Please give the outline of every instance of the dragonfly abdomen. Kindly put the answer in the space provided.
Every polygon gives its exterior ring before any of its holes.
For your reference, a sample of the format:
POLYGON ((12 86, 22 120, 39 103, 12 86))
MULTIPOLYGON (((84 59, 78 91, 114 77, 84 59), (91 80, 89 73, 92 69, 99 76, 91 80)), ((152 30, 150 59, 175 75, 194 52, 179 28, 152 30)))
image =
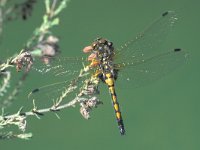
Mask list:
POLYGON ((115 90, 114 83, 114 79, 111 74, 112 73, 106 73, 105 78, 106 76, 105 83, 108 85, 110 94, 111 94, 111 96, 113 107, 115 111, 115 115, 117 120, 119 130, 120 130, 121 135, 124 135, 125 134, 125 130, 122 117, 119 104, 117 100, 117 96, 115 90))

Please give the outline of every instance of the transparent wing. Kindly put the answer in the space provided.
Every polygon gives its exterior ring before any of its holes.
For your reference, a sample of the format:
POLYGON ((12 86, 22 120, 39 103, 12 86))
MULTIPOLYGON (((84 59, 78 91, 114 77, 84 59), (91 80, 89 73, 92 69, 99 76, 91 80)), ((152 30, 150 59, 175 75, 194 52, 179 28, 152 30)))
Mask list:
POLYGON ((28 99, 34 100, 39 103, 41 103, 47 105, 52 104, 52 101, 57 101, 59 97, 67 91, 69 87, 72 83, 76 86, 77 86, 77 90, 73 91, 66 95, 69 95, 64 99, 72 99, 68 96, 73 95, 75 96, 78 92, 78 89, 87 76, 82 77, 82 78, 78 77, 80 73, 81 69, 83 69, 84 65, 83 66, 83 62, 86 66, 88 62, 85 61, 84 58, 66 57, 57 57, 52 60, 49 64, 43 64, 39 61, 35 63, 34 64, 31 71, 36 72, 37 75, 39 73, 40 82, 42 78, 42 83, 37 83, 38 87, 34 87, 30 92, 28 96, 28 99))
POLYGON ((164 13, 158 18, 148 27, 135 38, 134 40, 130 41, 123 46, 122 45, 121 49, 116 49, 115 63, 123 63, 121 62, 130 63, 139 63, 137 62, 142 61, 145 59, 155 56, 164 51, 164 49, 161 49, 161 47, 166 38, 175 22, 177 20, 175 12, 171 11, 169 11, 164 13))
POLYGON ((63 81, 61 82, 57 82, 50 84, 39 87, 37 87, 31 91, 30 92, 28 96, 29 101, 30 100, 34 100, 33 99, 37 102, 37 105, 42 104, 49 106, 53 101, 57 101, 56 100, 60 95, 61 97, 62 92, 64 92, 66 88, 70 85, 70 82, 68 81, 63 81))
POLYGON ((55 103, 59 102, 60 103, 64 101, 69 101, 75 98, 78 93, 83 85, 85 80, 87 77, 88 76, 81 77, 77 77, 79 76, 75 77, 71 80, 65 81, 55 82, 51 84, 45 85, 34 89, 28 94, 28 98, 29 100, 33 100, 34 99, 37 104, 37 106, 44 106, 48 107, 52 105, 53 105, 53 101, 55 103))
POLYGON ((119 69, 118 78, 116 82, 116 84, 124 85, 124 87, 129 85, 132 87, 138 87, 146 85, 154 81, 159 79, 167 74, 171 72, 185 63, 188 56, 187 52, 184 51, 180 49, 176 49, 166 52, 150 57, 134 63, 124 63, 115 65, 116 69, 119 69))
POLYGON ((80 70, 81 69, 83 68, 83 64, 86 64, 85 58, 79 57, 56 57, 52 59, 49 64, 45 64, 41 62, 41 61, 37 59, 34 63, 32 67, 32 71, 38 72, 38 73, 51 76, 73 76, 78 74, 80 70))

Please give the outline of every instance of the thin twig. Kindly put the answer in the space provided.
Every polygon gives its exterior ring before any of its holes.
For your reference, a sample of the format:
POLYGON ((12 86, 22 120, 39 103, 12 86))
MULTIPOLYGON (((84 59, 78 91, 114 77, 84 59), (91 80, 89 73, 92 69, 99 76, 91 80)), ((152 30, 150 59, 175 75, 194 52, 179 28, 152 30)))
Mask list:
MULTIPOLYGON (((4 77, 2 77, 3 79, 3 81, 1 85, 0 86, 0 96, 3 96, 9 86, 11 77, 11 73, 8 71, 4 72, 0 72, 2 73, 0 75, 4 77)), ((0 109, 2 106, 2 104, 0 104, 0 109)))
POLYGON ((51 12, 54 12, 57 2, 57 0, 53 0, 51 8, 51 12))

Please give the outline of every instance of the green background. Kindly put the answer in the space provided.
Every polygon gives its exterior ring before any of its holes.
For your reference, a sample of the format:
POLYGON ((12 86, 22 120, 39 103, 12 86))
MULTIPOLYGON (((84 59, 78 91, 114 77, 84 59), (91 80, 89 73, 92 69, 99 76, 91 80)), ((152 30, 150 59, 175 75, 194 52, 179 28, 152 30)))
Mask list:
MULTIPOLYGON (((181 68, 155 83, 138 89, 126 88, 117 88, 119 100, 121 105, 126 129, 126 135, 121 137, 117 128, 112 107, 110 101, 110 97, 106 89, 102 91, 101 97, 105 104, 92 111, 92 118, 88 121, 83 119, 79 113, 79 107, 63 110, 59 113, 61 120, 57 119, 54 114, 49 113, 39 120, 34 117, 28 118, 28 123, 27 132, 31 132, 35 135, 31 140, 25 141, 17 139, 0 141, 0 150, 26 149, 33 150, 44 149, 53 150, 57 149, 62 150, 66 149, 89 150, 111 149, 144 150, 200 150, 200 121, 199 117, 200 111, 200 94, 199 85, 200 81, 199 60, 200 52, 199 48, 200 4, 199 0, 120 0, 103 0, 99 1, 95 0, 71 0, 67 8, 62 13, 60 17, 61 21, 60 25, 52 30, 53 32, 60 37, 60 45, 63 56, 82 56, 82 48, 90 44, 93 39, 100 36, 105 37, 113 41, 117 48, 126 41, 133 38, 157 17, 167 10, 174 10, 178 13, 179 20, 168 39, 169 47, 180 47, 188 51, 190 55, 188 62, 181 68)), ((31 18, 27 21, 18 20, 5 25, 0 48, 0 58, 4 59, 19 51, 31 35, 33 31, 42 21, 42 15, 44 12, 44 2, 38 0, 31 18)), ((32 76, 23 91, 13 105, 7 111, 11 113, 15 112, 19 109, 21 105, 30 106, 32 102, 27 102, 26 93, 32 89, 32 85, 38 82, 42 85, 42 80, 36 79, 32 76)), ((19 78, 17 74, 15 80, 19 78)))

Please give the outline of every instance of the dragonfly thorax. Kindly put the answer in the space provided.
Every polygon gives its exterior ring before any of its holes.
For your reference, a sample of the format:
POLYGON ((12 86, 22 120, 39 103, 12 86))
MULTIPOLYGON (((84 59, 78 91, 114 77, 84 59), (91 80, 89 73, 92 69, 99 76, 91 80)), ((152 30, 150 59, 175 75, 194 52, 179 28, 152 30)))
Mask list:
POLYGON ((114 48, 112 42, 109 41, 103 38, 99 38, 95 40, 92 45, 93 49, 93 53, 97 54, 96 55, 96 58, 99 62, 98 69, 101 73, 100 75, 99 73, 101 80, 105 80, 105 75, 109 73, 110 73, 115 80, 117 78, 117 74, 115 70, 114 69, 113 60, 114 52, 114 48))

